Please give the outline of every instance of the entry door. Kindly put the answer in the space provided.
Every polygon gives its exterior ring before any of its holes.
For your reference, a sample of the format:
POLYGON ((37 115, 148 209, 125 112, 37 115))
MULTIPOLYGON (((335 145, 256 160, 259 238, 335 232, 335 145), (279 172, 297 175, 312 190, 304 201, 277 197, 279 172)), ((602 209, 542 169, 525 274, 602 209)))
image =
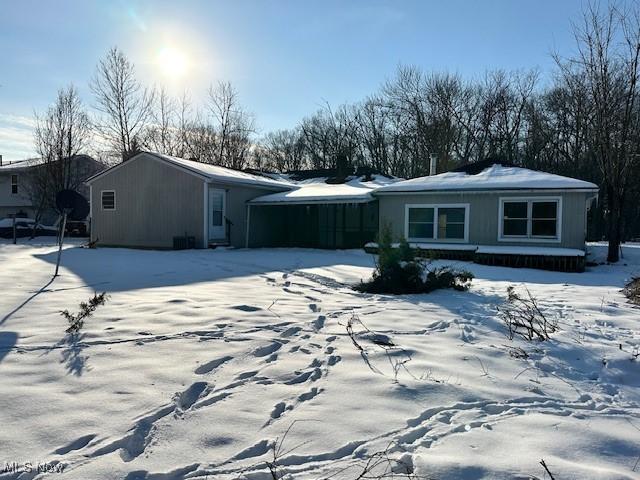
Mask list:
POLYGON ((210 240, 215 240, 224 239, 226 235, 225 228, 225 220, 226 194, 225 190, 209 188, 209 224, 208 228, 210 240))

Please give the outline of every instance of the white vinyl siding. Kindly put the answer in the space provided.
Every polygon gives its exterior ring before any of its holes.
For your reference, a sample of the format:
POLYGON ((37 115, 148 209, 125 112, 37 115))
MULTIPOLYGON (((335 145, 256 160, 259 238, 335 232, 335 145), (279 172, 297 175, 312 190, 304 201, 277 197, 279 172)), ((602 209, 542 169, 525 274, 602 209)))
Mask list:
POLYGON ((101 193, 101 202, 102 210, 116 210, 116 198, 114 190, 103 190, 101 193))
POLYGON ((468 242, 469 230, 469 204, 414 204, 405 206, 405 237, 408 241, 419 242, 425 241, 458 242, 468 242))
POLYGON ((500 198, 499 211, 499 230, 498 241, 505 241, 560 242, 561 238, 562 197, 544 197, 532 198, 520 197, 518 198, 500 198))

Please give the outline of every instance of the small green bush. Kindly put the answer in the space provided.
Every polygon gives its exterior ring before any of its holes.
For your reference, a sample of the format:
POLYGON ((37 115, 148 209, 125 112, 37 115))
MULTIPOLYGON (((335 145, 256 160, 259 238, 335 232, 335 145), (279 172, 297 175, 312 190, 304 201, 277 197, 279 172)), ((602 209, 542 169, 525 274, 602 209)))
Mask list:
POLYGON ((469 271, 459 271, 447 266, 429 270, 427 266, 427 261, 416 258, 415 253, 406 240, 402 239, 397 247, 393 246, 391 230, 385 225, 378 239, 378 257, 376 268, 370 281, 361 283, 354 288, 359 291, 369 293, 409 294, 414 293, 428 293, 434 290, 444 288, 452 288, 458 290, 467 290, 470 286, 473 276, 469 271))
POLYGON ((66 310, 61 311, 60 314, 67 319, 69 326, 66 330, 66 333, 73 334, 77 334, 82 328, 84 324, 84 320, 92 315, 93 313, 99 306, 104 305, 109 296, 104 292, 100 294, 95 293, 93 297, 87 302, 80 302, 80 311, 76 314, 73 314, 66 310))

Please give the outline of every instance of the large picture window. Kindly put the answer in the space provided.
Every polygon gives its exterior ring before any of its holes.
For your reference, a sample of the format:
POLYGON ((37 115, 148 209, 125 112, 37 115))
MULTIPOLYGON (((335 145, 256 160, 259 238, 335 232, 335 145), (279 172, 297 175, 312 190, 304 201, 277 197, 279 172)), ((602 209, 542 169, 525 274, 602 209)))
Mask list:
POLYGON ((511 199, 503 198, 500 202, 500 240, 507 241, 529 240, 548 241, 560 241, 560 224, 561 198, 523 198, 511 199))
POLYGON ((468 240, 468 204, 453 204, 449 205, 406 205, 406 220, 405 235, 408 240, 413 241, 435 241, 440 240, 461 242, 468 240))

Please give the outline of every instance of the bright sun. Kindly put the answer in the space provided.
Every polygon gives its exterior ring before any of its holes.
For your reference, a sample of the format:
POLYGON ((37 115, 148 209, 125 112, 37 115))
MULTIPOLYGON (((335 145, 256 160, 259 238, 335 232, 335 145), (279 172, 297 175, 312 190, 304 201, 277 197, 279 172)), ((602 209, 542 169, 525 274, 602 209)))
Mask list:
POLYGON ((159 51, 157 59, 158 65, 162 72, 168 77, 177 78, 183 76, 186 72, 188 70, 189 64, 187 57, 182 51, 172 47, 166 47, 159 51))

